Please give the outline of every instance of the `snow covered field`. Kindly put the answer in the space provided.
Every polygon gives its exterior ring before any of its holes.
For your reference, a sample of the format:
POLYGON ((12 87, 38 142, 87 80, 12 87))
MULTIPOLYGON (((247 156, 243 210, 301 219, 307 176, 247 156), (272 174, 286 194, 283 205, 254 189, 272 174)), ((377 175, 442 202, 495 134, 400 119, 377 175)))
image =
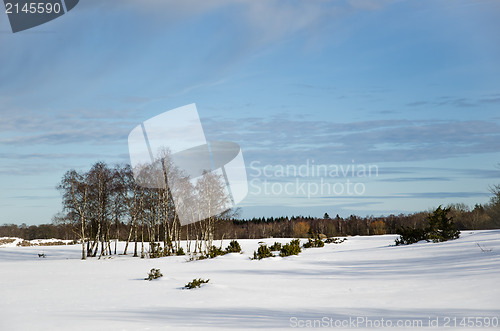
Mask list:
MULTIPOLYGON (((186 262, 187 257, 169 257, 157 259, 143 259, 117 255, 111 258, 80 260, 81 246, 17 247, 11 244, 0 247, 0 330, 222 330, 259 329, 268 330, 313 329, 367 329, 498 330, 500 315, 500 230, 486 231, 463 231, 460 239, 443 243, 420 243, 408 246, 391 247, 396 236, 349 237, 345 243, 306 249, 298 256, 250 260, 260 240, 239 240, 244 254, 230 254, 209 260, 186 262), (199 289, 187 290, 181 289, 187 282, 199 277, 211 280, 199 289), (165 277, 152 281, 144 281, 150 268, 159 268, 165 277), (42 251, 47 258, 37 257, 42 251)), ((269 245, 276 241, 284 243, 290 239, 264 239, 269 245)))

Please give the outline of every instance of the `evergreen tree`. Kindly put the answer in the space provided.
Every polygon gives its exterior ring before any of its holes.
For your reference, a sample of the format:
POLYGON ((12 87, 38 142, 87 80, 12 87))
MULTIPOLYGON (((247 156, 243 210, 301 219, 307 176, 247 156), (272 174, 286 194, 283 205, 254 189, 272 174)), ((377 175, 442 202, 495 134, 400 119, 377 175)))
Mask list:
POLYGON ((283 257, 289 256, 292 255, 297 255, 301 252, 300 241, 299 239, 293 239, 295 240, 291 240, 291 242, 284 245, 281 250, 280 252, 280 256, 283 257))
POLYGON ((241 252, 241 247, 237 240, 232 240, 229 244, 229 246, 227 246, 226 251, 228 253, 237 253, 241 252))
POLYGON ((395 242, 396 246, 401 245, 407 245, 415 243, 422 240, 426 240, 427 239, 427 235, 426 230, 422 229, 407 227, 401 227, 399 231, 397 232, 400 234, 400 238, 396 239, 395 242))
POLYGON ((429 225, 427 231, 427 238, 436 242, 440 242, 459 238, 460 232, 456 227, 452 217, 448 217, 448 212, 449 214, 451 208, 442 208, 440 205, 429 217, 429 225))
POLYGON ((267 245, 263 244, 262 246, 261 244, 256 252, 254 250, 254 255, 253 259, 259 259, 259 260, 264 258, 273 257, 273 255, 271 251, 267 245))
POLYGON ((400 238, 396 239, 395 244, 399 245, 403 244, 406 245, 415 243, 421 240, 431 240, 434 242, 442 242, 459 238, 460 232, 456 227, 452 217, 448 217, 451 207, 443 209, 440 205, 433 213, 432 215, 428 216, 428 226, 424 229, 408 227, 401 227, 398 232, 400 234, 400 238))

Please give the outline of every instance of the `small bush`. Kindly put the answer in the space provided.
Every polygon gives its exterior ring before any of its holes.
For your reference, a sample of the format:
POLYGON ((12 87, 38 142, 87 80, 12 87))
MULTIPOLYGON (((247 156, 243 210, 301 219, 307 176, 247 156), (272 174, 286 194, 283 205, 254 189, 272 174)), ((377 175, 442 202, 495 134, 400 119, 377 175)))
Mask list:
POLYGON ((163 275, 160 271, 160 269, 152 268, 149 273, 148 275, 149 276, 144 279, 147 280, 151 281, 151 280, 159 278, 163 276, 163 275))
POLYGON ((299 239, 294 239, 289 243, 285 244, 282 248, 280 252, 280 256, 283 257, 289 256, 292 255, 297 255, 301 252, 300 241, 299 239))
POLYGON ((150 248, 149 257, 152 258, 159 258, 165 256, 167 256, 166 255, 163 249, 161 248, 159 243, 151 242, 150 244, 150 248))
POLYGON ((226 252, 222 251, 222 249, 214 245, 209 248, 207 256, 209 258, 214 258, 218 256, 220 256, 226 254, 226 252))
POLYGON ((185 255, 185 253, 182 247, 179 247, 176 252, 176 255, 180 256, 185 255))
POLYGON ((212 245, 208 250, 209 251, 205 253, 201 251, 199 255, 193 254, 191 255, 189 261, 193 261, 200 260, 215 258, 215 257, 224 255, 228 253, 227 248, 224 252, 221 248, 214 246, 216 245, 212 245))
POLYGON ((265 245, 260 245, 257 251, 254 251, 254 255, 253 259, 257 259, 259 260, 264 258, 273 257, 273 255, 271 251, 268 246, 264 244, 265 245))
POLYGON ((278 242, 275 242, 274 244, 269 247, 271 251, 280 251, 282 247, 282 244, 278 242))
POLYGON ((23 247, 34 246, 29 242, 31 241, 24 240, 22 241, 17 243, 17 246, 21 246, 23 247))
POLYGON ((434 242, 442 242, 459 238, 460 232, 456 227, 452 217, 446 216, 450 212, 450 208, 443 209, 440 205, 428 218, 428 226, 424 229, 416 229, 408 227, 403 227, 399 230, 400 238, 396 239, 395 242, 396 246, 403 244, 406 245, 415 243, 421 240, 431 240, 434 242))
POLYGON ((232 240, 229 244, 229 246, 225 249, 226 253, 237 253, 241 252, 241 247, 239 243, 235 240, 232 240))
POLYGON ((325 242, 327 244, 340 244, 347 240, 346 238, 341 238, 343 239, 332 237, 331 238, 327 238, 325 242))
POLYGON ((163 252, 163 256, 169 256, 173 255, 174 249, 172 241, 170 237, 171 236, 167 236, 167 237, 164 244, 163 252))
POLYGON ((188 283, 183 287, 186 289, 192 289, 201 287, 201 285, 209 282, 209 279, 205 280, 200 278, 198 279, 192 279, 194 280, 188 283))
POLYGON ((304 248, 319 247, 324 247, 325 243, 322 240, 318 239, 313 240, 309 238, 307 244, 306 242, 303 246, 304 248))
POLYGON ((425 230, 424 229, 420 229, 408 227, 403 227, 397 232, 400 234, 400 238, 396 239, 395 242, 396 246, 401 245, 407 245, 411 244, 416 243, 422 240, 427 240, 427 234, 425 230))

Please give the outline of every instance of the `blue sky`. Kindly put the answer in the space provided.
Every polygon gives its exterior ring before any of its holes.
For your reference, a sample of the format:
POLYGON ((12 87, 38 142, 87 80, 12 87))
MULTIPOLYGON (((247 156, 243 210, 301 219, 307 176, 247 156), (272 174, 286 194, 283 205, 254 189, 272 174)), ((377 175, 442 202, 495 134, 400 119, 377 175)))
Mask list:
POLYGON ((261 1, 249 0, 180 1, 82 0, 70 13, 39 27, 13 34, 5 14, 0 15, 0 223, 49 223, 53 215, 61 210, 60 195, 55 188, 65 171, 74 168, 86 171, 95 161, 128 162, 127 134, 139 123, 165 111, 195 102, 208 140, 233 140, 241 145, 251 182, 249 195, 241 204, 243 217, 292 215, 382 215, 420 211, 448 203, 482 204, 489 200, 489 186, 500 182, 500 43, 500 1, 473 0, 400 1, 382 0, 261 1), (369 176, 297 175, 280 176, 279 170, 317 165, 339 168, 377 166, 378 172, 369 176), (321 185, 347 189, 348 181, 364 189, 362 194, 314 192, 321 185), (275 190, 265 195, 264 185, 275 190), (304 194, 302 187, 314 190, 304 194), (288 182, 289 193, 282 191, 288 182))

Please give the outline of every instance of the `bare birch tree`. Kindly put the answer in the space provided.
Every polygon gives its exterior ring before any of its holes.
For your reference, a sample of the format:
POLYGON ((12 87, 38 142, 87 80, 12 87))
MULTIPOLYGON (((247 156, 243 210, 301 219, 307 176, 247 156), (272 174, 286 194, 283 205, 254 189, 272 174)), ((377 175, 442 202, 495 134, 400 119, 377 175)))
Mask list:
POLYGON ((71 170, 66 172, 57 188, 62 192, 63 200, 63 209, 67 212, 67 216, 65 219, 73 223, 78 231, 82 246, 82 259, 86 260, 86 251, 85 247, 86 239, 86 221, 88 210, 89 201, 88 197, 89 187, 87 181, 87 176, 74 170, 71 170))

